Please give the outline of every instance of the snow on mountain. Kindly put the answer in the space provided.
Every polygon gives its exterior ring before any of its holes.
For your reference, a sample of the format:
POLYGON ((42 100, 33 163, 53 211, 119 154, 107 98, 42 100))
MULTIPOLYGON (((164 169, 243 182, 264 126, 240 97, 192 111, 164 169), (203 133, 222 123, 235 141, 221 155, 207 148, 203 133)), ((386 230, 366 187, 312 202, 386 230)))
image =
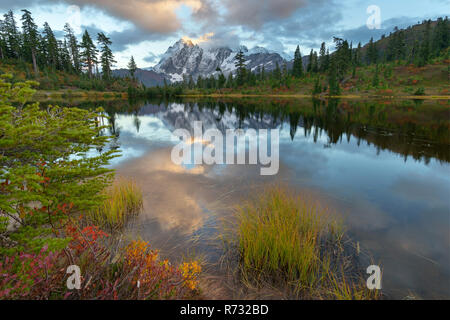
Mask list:
POLYGON ((235 63, 235 57, 238 51, 242 50, 245 56, 247 68, 254 70, 259 66, 263 67, 267 70, 273 70, 278 62, 280 67, 287 61, 279 54, 260 47, 255 47, 249 50, 247 47, 243 46, 233 49, 227 47, 211 48, 204 48, 198 45, 194 45, 190 40, 181 39, 171 46, 161 58, 160 62, 150 70, 163 74, 173 82, 182 81, 184 77, 192 76, 195 80, 198 76, 207 77, 217 74, 218 68, 227 76, 230 72, 234 74, 236 70, 235 63))

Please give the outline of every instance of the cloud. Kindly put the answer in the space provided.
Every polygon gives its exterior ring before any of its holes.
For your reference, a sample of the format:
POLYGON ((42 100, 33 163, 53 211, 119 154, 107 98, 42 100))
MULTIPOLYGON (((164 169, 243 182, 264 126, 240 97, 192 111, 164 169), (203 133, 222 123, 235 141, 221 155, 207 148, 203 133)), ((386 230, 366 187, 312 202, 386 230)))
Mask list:
POLYGON ((158 62, 158 61, 160 57, 160 56, 150 52, 147 56, 143 58, 144 61, 150 63, 154 63, 158 62))
POLYGON ((291 17, 299 8, 307 6, 310 1, 306 0, 267 0, 263 1, 259 0, 225 0, 224 2, 227 12, 225 20, 235 24, 247 26, 253 29, 259 29, 266 23, 276 20, 285 19, 291 17))
POLYGON ((388 36, 393 30, 396 26, 400 29, 416 24, 424 19, 416 17, 397 17, 386 20, 382 22, 381 29, 370 29, 365 25, 352 29, 343 30, 339 32, 335 32, 335 35, 356 43, 360 42, 363 44, 369 42, 371 37, 372 37, 376 40, 380 39, 382 35, 388 36))
POLYGON ((235 30, 229 28, 223 27, 215 30, 214 34, 208 38, 208 41, 200 43, 200 46, 204 48, 209 48, 226 47, 235 48, 239 47, 241 42, 241 38, 235 30))
MULTIPOLYGON (((126 0, 0 0, 0 9, 17 9, 56 4, 77 5, 81 7, 94 8, 94 12, 100 12, 126 22, 124 31, 114 31, 102 30, 112 39, 114 51, 124 51, 128 46, 147 41, 163 40, 169 37, 180 37, 187 36, 193 39, 203 47, 238 47, 241 43, 261 45, 273 50, 280 51, 292 50, 299 43, 303 54, 308 54, 311 48, 319 49, 322 40, 331 45, 332 37, 337 36, 348 39, 354 43, 360 42, 365 43, 372 37, 377 40, 383 34, 388 35, 396 24, 400 29, 423 19, 415 17, 400 17, 383 21, 381 30, 370 30, 365 26, 344 29, 340 24, 343 20, 345 10, 356 10, 335 0, 126 0)), ((85 22, 85 27, 95 37, 102 27, 100 20, 85 22)), ((435 4, 447 2, 442 0, 433 0, 435 4)), ((357 2, 356 6, 360 6, 362 2, 357 2)))
POLYGON ((137 27, 148 32, 152 32, 164 34, 169 34, 178 31, 182 26, 178 17, 176 11, 183 6, 190 8, 194 12, 201 10, 203 6, 202 0, 129 0, 125 1, 121 0, 65 0, 65 2, 81 6, 94 6, 117 18, 130 21, 137 27))
POLYGON ((122 31, 105 32, 105 31, 93 25, 88 26, 82 26, 82 31, 87 30, 93 39, 96 39, 98 33, 103 32, 111 39, 112 43, 111 47, 113 51, 118 52, 122 51, 127 49, 127 47, 134 44, 138 44, 144 41, 152 41, 164 39, 167 37, 160 34, 147 32, 134 26, 133 26, 122 31))
POLYGON ((215 34, 211 32, 198 36, 200 37, 193 38, 186 36, 185 35, 182 39, 186 41, 191 41, 194 45, 202 43, 209 42, 210 40, 214 35, 215 34))
POLYGON ((24 0, 1 0, 0 3, 0 9, 8 10, 21 9, 26 8, 30 6, 30 4, 42 4, 50 1, 34 0, 36 1, 24 0))
MULTIPOLYGON (((160 40, 170 35, 187 36, 198 39, 202 46, 214 47, 221 46, 238 47, 242 40, 253 38, 263 38, 263 43, 272 49, 284 51, 284 44, 291 39, 306 39, 312 36, 316 39, 317 32, 326 26, 332 29, 332 23, 339 20, 341 16, 336 11, 334 0, 222 0, 130 0, 126 1, 120 0, 34 0, 29 1, 17 0, 23 6, 26 2, 35 4, 62 3, 77 5, 83 7, 93 7, 121 20, 131 22, 132 26, 122 31, 107 32, 113 42, 113 51, 123 51, 127 46, 149 40, 160 40), (177 15, 177 11, 183 8, 190 8, 190 22, 196 22, 201 33, 189 34, 186 29, 193 30, 188 24, 183 26, 183 21, 177 15), (204 34, 210 35, 204 39, 199 38, 204 34)), ((91 25, 86 28, 95 33, 101 31, 91 25)), ((5 0, 11 5, 16 2, 5 0)))
POLYGON ((1 10, 28 8, 34 5, 40 5, 62 3, 77 5, 81 7, 94 7, 114 17, 131 22, 137 27, 145 31, 166 34, 172 33, 178 31, 182 28, 182 24, 177 14, 177 10, 183 7, 189 8, 196 17, 205 19, 206 15, 211 15, 214 11, 208 0, 111 0, 1 0, 0 5, 1 10))

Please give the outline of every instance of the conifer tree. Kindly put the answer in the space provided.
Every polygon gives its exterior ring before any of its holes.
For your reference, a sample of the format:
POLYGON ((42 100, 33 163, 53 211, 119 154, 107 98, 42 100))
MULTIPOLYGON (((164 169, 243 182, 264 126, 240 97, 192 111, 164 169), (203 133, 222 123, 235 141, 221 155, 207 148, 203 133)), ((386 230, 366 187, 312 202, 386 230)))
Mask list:
POLYGON ((228 88, 233 88, 234 84, 233 86, 234 83, 233 74, 230 72, 227 79, 226 86, 228 88))
POLYGON ((51 67, 56 69, 57 68, 59 64, 58 45, 56 38, 50 26, 46 21, 44 25, 43 37, 47 62, 51 67))
POLYGON ((100 46, 101 57, 100 58, 102 69, 102 71, 103 79, 107 80, 111 78, 112 74, 112 69, 113 65, 118 61, 115 61, 114 56, 111 49, 110 50, 110 45, 112 44, 111 40, 103 33, 99 33, 97 39, 100 46))
POLYGON ((70 54, 68 48, 66 39, 63 40, 65 41, 60 40, 58 41, 59 51, 60 61, 61 65, 61 69, 67 72, 70 72, 73 68, 71 62, 70 54))
POLYGON ((328 78, 329 94, 331 96, 335 96, 340 94, 340 89, 337 69, 338 71, 337 61, 335 60, 337 60, 336 56, 332 56, 330 59, 330 65, 328 78))
POLYGON ((295 78, 299 78, 303 76, 303 67, 302 58, 299 46, 297 46, 294 56, 293 68, 292 73, 295 78))
POLYGON ((281 71, 279 65, 279 64, 277 61, 276 64, 275 68, 273 72, 273 77, 274 79, 279 81, 280 79, 281 81, 281 71))
POLYGON ((92 157, 83 156, 93 148, 101 148, 109 143, 110 138, 102 134, 106 127, 99 124, 98 120, 102 115, 101 110, 94 111, 72 108, 62 108, 56 107, 40 108, 38 104, 24 104, 31 100, 35 91, 30 86, 38 83, 30 82, 13 84, 9 82, 11 75, 2 75, 0 81, 0 126, 2 153, 0 160, 0 181, 9 181, 0 188, 0 233, 2 241, 16 244, 14 246, 0 246, 0 253, 18 254, 25 249, 38 252, 46 245, 51 251, 65 247, 70 239, 65 238, 61 232, 67 223, 68 217, 76 212, 86 212, 100 205, 105 200, 101 193, 113 180, 112 170, 105 168, 113 157, 115 151, 107 151, 92 157), (4 220, 14 219, 18 224, 13 228, 6 228, 4 220), (12 105, 18 100, 25 106, 17 108, 12 105))
POLYGON ((317 73, 319 71, 318 58, 317 53, 315 50, 313 53, 313 58, 312 63, 311 70, 313 73, 317 73))
POLYGON ((347 41, 340 38, 339 38, 334 37, 334 41, 336 45, 336 50, 333 56, 334 56, 335 61, 336 75, 339 80, 342 80, 347 71, 351 64, 351 60, 349 52, 350 50, 349 46, 347 41))
POLYGON ((326 71, 328 66, 326 66, 326 46, 325 42, 322 42, 321 47, 319 53, 319 70, 320 72, 324 72, 326 71))
POLYGON ((237 84, 240 86, 244 84, 244 80, 246 77, 245 59, 244 54, 242 50, 241 50, 236 54, 235 61, 235 66, 237 69, 237 84))
POLYGON ((354 63, 352 63, 356 66, 361 66, 362 62, 362 46, 360 41, 354 55, 354 63))
POLYGON ((11 58, 20 58, 21 48, 21 36, 18 30, 12 9, 4 15, 3 27, 5 35, 6 55, 11 58))
POLYGON ((5 39, 4 24, 4 23, 0 18, 0 59, 2 59, 2 60, 6 58, 7 47, 5 39))
POLYGON ((135 74, 137 70, 137 66, 136 64, 133 56, 131 56, 131 58, 128 64, 128 69, 133 80, 135 80, 135 74))
POLYGON ((379 71, 378 64, 376 64, 374 76, 372 82, 373 87, 378 87, 379 83, 379 71))
POLYGON ((81 52, 80 54, 82 63, 88 70, 88 74, 91 79, 93 75, 93 67, 97 60, 97 50, 87 30, 86 30, 82 37, 81 48, 81 52))
POLYGON ((313 62, 313 49, 311 49, 308 61, 307 68, 307 72, 312 72, 313 62))
POLYGON ((367 59, 366 59, 368 64, 373 64, 377 63, 378 57, 378 50, 376 44, 373 40, 373 36, 370 40, 369 45, 367 51, 367 59))
POLYGON ((80 73, 81 71, 81 65, 79 47, 77 39, 74 34, 74 32, 68 23, 66 23, 64 27, 65 35, 65 39, 67 42, 68 49, 71 56, 71 60, 73 65, 73 67, 76 73, 80 73))
POLYGON ((195 85, 192 75, 189 75, 188 83, 188 87, 189 89, 193 89, 195 86, 195 85))
POLYGON ((218 77, 217 83, 217 87, 220 89, 224 88, 226 81, 226 79, 223 73, 221 71, 218 77))
POLYGON ((31 12, 27 10, 22 10, 23 13, 22 18, 23 42, 23 51, 24 55, 27 60, 32 61, 34 73, 37 78, 39 74, 37 62, 37 51, 39 39, 39 35, 37 26, 34 21, 31 15, 31 12))

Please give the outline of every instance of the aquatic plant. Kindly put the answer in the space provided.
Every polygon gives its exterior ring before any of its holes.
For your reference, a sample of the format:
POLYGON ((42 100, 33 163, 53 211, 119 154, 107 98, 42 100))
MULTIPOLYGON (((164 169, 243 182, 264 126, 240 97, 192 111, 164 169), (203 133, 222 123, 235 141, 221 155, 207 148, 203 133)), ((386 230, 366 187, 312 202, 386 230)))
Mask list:
POLYGON ((87 217, 90 220, 94 223, 111 230, 119 230, 123 228, 130 217, 138 215, 141 211, 143 207, 143 198, 141 190, 134 181, 123 178, 119 178, 110 186, 106 188, 103 193, 107 197, 102 204, 96 208, 88 212, 87 217))
POLYGON ((334 299, 349 299, 374 298, 378 295, 365 287, 365 280, 358 276, 357 270, 352 270, 349 258, 345 253, 345 246, 343 226, 331 212, 312 202, 290 193, 282 188, 277 187, 269 189, 254 201, 250 201, 236 210, 236 222, 237 231, 232 235, 231 242, 238 255, 241 278, 247 287, 252 287, 267 284, 273 287, 287 287, 296 298, 334 299))

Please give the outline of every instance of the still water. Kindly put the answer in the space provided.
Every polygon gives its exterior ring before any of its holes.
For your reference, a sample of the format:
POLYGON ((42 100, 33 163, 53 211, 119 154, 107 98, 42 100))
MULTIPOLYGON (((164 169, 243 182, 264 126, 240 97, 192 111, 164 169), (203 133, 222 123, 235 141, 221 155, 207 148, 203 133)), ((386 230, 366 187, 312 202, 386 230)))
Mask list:
POLYGON ((118 174, 134 178, 143 189, 145 201, 145 209, 132 228, 133 233, 149 241, 165 255, 173 258, 204 253, 211 264, 217 260, 221 252, 212 244, 218 217, 229 214, 233 207, 271 184, 282 184, 297 192, 314 198, 332 209, 344 219, 349 235, 362 246, 383 269, 383 289, 388 298, 404 298, 410 296, 422 298, 450 298, 450 109, 447 101, 433 102, 329 101, 275 100, 234 100, 224 101, 207 100, 197 101, 116 103, 106 108, 112 126, 111 133, 115 137, 113 147, 120 148, 122 155, 113 162, 118 174), (186 167, 174 164, 170 159, 171 149, 180 141, 171 133, 178 128, 192 130, 193 121, 202 121, 205 129, 216 128, 223 132, 227 129, 280 129, 279 151, 280 165, 278 175, 261 177, 258 165, 202 165, 186 167))

